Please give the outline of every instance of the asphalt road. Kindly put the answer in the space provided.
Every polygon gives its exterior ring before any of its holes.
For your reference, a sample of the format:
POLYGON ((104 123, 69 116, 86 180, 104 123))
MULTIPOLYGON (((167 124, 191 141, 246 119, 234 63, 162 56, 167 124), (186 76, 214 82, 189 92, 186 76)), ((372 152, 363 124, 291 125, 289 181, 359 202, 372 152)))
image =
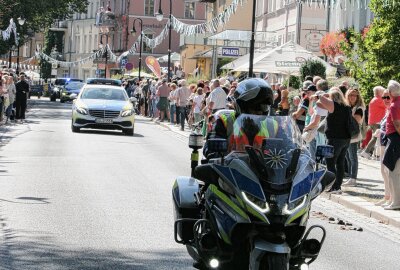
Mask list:
MULTIPOLYGON (((126 136, 119 132, 87 131, 77 134, 70 131, 70 104, 51 103, 40 99, 30 111, 27 123, 17 125, 8 136, 8 142, 0 148, 0 269, 29 270, 34 269, 192 269, 191 260, 184 248, 173 241, 173 221, 171 191, 173 181, 176 176, 190 174, 190 152, 185 138, 143 118, 137 118, 134 136, 126 136)), ((318 270, 353 269, 400 269, 400 231, 361 216, 322 198, 316 202, 311 223, 324 224, 329 232, 319 259, 309 268, 318 270), (329 224, 326 218, 331 216, 339 217, 363 228, 363 232, 343 230, 337 224, 329 224), (319 211, 327 216, 317 215, 319 211)))

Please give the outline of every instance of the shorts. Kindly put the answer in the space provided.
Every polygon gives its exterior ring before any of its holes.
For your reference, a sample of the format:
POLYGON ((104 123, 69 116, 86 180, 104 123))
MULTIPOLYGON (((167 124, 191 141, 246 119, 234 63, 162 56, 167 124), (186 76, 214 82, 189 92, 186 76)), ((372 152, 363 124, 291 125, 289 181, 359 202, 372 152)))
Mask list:
POLYGON ((157 109, 161 111, 166 111, 169 107, 168 101, 166 97, 160 97, 160 99, 158 103, 157 104, 157 109))

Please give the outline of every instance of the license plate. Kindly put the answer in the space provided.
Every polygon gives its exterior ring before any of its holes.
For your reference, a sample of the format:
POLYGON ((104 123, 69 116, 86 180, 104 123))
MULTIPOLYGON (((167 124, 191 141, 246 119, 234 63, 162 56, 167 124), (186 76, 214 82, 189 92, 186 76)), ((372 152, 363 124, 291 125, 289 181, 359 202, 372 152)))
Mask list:
POLYGON ((94 120, 96 121, 94 122, 101 124, 109 124, 113 123, 113 119, 98 118, 94 120))

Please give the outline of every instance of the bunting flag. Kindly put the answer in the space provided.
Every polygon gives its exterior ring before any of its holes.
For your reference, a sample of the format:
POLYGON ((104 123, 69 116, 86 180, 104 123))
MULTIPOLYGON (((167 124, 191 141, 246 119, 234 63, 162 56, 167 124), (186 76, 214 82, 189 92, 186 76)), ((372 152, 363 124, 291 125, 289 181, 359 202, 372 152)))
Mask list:
POLYGON ((37 52, 36 54, 36 58, 40 58, 50 63, 53 63, 59 65, 64 68, 75 67, 79 65, 81 65, 87 62, 92 61, 97 58, 102 57, 106 50, 109 52, 109 48, 108 43, 105 47, 97 51, 88 57, 75 61, 72 62, 62 61, 57 60, 46 54, 42 52, 37 52))
POLYGON ((2 30, 1 32, 1 36, 3 40, 8 40, 11 36, 12 32, 14 34, 15 40, 15 44, 18 45, 18 38, 16 25, 12 18, 10 19, 10 23, 6 30, 2 30))
MULTIPOLYGON (((296 0, 298 4, 299 3, 304 4, 311 8, 312 7, 316 9, 317 8, 323 8, 325 9, 328 5, 329 3, 329 7, 333 9, 353 10, 360 9, 366 9, 370 8, 368 6, 370 1, 368 0, 296 0)), ((400 4, 400 1, 394 0, 383 0, 383 5, 386 6, 393 6, 397 4, 400 4)))
POLYGON ((222 12, 214 18, 207 22, 199 24, 193 25, 187 24, 182 22, 172 15, 172 26, 174 30, 180 34, 183 34, 189 36, 200 34, 203 34, 207 32, 216 33, 219 27, 225 25, 232 15, 236 13, 238 7, 243 6, 244 0, 233 0, 231 4, 222 12))

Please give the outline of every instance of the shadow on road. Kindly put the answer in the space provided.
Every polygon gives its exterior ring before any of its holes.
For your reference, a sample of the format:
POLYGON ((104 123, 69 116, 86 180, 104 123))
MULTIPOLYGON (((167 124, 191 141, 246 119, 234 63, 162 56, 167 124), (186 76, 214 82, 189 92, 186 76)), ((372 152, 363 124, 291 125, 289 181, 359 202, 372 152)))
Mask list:
POLYGON ((110 135, 119 136, 132 137, 136 137, 140 138, 144 137, 143 135, 136 133, 135 132, 133 136, 131 135, 125 135, 122 131, 110 130, 106 130, 88 129, 81 129, 79 133, 86 134, 94 134, 112 136, 110 135))
MULTIPOLYGON (((10 270, 51 269, 109 270, 113 269, 120 270, 136 269, 141 270, 168 269, 191 269, 191 260, 187 254, 180 249, 159 250, 147 251, 136 249, 119 250, 89 249, 74 249, 67 245, 63 246, 53 241, 53 237, 43 232, 38 232, 26 231, 16 232, 9 228, 4 224, 1 228, 4 237, 4 241, 0 242, 0 269, 10 270)), ((3 219, 3 223, 7 221, 3 219)))

